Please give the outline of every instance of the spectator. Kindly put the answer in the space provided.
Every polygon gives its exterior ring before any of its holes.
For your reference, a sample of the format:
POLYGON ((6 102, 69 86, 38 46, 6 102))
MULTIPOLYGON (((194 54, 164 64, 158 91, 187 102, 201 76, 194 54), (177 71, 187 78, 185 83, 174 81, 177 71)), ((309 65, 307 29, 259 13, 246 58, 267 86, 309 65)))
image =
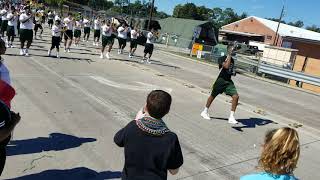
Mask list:
POLYGON ((297 131, 291 128, 285 127, 287 128, 282 128, 269 131, 266 135, 264 144, 263 148, 259 162, 258 168, 262 170, 262 173, 247 175, 240 178, 240 180, 297 180, 297 178, 293 176, 293 172, 297 166, 298 161, 300 153, 299 137, 297 131))
POLYGON ((172 100, 169 94, 161 90, 155 90, 150 93, 147 98, 147 103, 145 109, 146 116, 140 119, 132 121, 124 128, 117 132, 114 138, 114 142, 120 147, 124 147, 125 157, 125 163, 122 176, 122 180, 132 179, 147 180, 167 180, 167 170, 173 175, 177 174, 181 165, 183 164, 183 157, 177 135, 173 132, 169 130, 162 118, 169 112, 172 100))

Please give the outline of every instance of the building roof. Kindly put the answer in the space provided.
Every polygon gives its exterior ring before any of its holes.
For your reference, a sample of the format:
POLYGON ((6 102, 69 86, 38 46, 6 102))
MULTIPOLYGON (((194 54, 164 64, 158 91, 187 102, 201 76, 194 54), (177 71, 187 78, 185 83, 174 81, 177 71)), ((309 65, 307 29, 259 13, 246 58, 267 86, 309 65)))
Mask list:
POLYGON ((203 24, 208 23, 208 21, 203 21, 186 19, 169 17, 170 18, 167 18, 159 20, 160 26, 161 24, 161 29, 162 33, 165 33, 177 35, 181 37, 182 38, 191 39, 194 33, 194 28, 203 24))
MULTIPOLYGON (((320 41, 320 33, 315 32, 301 28, 289 25, 282 23, 280 23, 279 30, 278 32, 280 36, 285 37, 293 37, 298 38, 311 40, 320 41)), ((244 19, 243 20, 247 20, 248 19, 253 18, 257 20, 275 32, 277 31, 278 23, 278 22, 262 18, 254 16, 251 16, 244 19)), ((239 23, 241 20, 233 23, 231 24, 239 23)))
POLYGON ((228 30, 220 30, 219 32, 231 34, 241 35, 251 37, 260 37, 264 35, 252 33, 248 33, 236 31, 228 30))

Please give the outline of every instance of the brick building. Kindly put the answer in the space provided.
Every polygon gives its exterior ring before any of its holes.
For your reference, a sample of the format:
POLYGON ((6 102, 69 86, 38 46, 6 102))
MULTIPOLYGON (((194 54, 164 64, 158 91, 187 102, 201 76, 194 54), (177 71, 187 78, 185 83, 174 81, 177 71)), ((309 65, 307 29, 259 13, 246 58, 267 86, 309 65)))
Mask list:
MULTIPOLYGON (((316 76, 320 76, 320 33, 315 32, 281 23, 279 27, 278 34, 276 35, 277 28, 278 26, 278 22, 273 21, 253 16, 251 16, 246 18, 224 26, 220 30, 219 35, 219 39, 229 40, 232 41, 236 40, 239 42, 243 42, 247 44, 251 41, 255 41, 262 42, 268 45, 274 45, 287 48, 297 49, 298 51, 294 64, 293 70, 298 71, 304 72, 308 74, 316 76)), ((303 84, 302 87, 316 92, 320 92, 320 87, 312 86, 314 85, 303 84)), ((297 84, 293 81, 289 82, 293 85, 297 84)))

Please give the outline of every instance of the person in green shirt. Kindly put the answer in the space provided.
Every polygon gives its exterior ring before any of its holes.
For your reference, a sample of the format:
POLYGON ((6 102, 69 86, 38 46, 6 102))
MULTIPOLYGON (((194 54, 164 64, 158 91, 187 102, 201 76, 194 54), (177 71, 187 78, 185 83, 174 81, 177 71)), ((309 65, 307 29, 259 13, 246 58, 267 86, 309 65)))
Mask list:
POLYGON ((208 110, 215 98, 220 94, 224 93, 232 97, 232 105, 230 115, 228 121, 228 123, 232 124, 236 124, 238 123, 235 118, 234 115, 238 104, 239 98, 239 96, 236 88, 231 78, 235 73, 234 67, 235 61, 234 63, 234 59, 232 56, 235 48, 233 44, 229 44, 227 50, 228 48, 228 55, 226 56, 222 56, 219 60, 219 67, 220 71, 219 75, 212 88, 211 94, 208 99, 205 107, 201 114, 201 116, 205 119, 206 119, 210 120, 211 118, 208 112, 208 110))

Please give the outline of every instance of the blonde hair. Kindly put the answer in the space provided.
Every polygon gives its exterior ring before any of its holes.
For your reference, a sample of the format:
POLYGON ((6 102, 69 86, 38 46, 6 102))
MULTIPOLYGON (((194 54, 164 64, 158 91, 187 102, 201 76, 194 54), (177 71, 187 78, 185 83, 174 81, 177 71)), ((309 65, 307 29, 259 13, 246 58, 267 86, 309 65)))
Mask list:
POLYGON ((265 139, 265 142, 261 156, 259 160, 259 166, 257 167, 268 173, 277 174, 292 174, 297 165, 298 160, 300 155, 300 150, 299 137, 297 131, 291 128, 286 127, 284 128, 277 129, 267 132, 265 139))

